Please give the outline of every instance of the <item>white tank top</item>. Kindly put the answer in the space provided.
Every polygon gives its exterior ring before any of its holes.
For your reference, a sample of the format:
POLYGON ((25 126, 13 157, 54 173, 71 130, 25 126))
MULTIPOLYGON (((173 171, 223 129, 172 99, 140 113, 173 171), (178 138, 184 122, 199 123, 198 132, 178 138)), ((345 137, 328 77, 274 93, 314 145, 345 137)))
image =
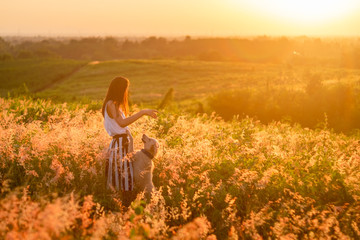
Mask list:
MULTIPOLYGON (((110 136, 114 136, 118 134, 125 134, 130 129, 127 127, 124 128, 120 126, 119 125, 114 118, 110 118, 110 117, 107 112, 107 106, 109 102, 109 100, 106 104, 105 108, 104 119, 104 126, 107 132, 110 136)), ((120 114, 121 114, 124 119, 125 117, 124 113, 120 110, 120 114)))

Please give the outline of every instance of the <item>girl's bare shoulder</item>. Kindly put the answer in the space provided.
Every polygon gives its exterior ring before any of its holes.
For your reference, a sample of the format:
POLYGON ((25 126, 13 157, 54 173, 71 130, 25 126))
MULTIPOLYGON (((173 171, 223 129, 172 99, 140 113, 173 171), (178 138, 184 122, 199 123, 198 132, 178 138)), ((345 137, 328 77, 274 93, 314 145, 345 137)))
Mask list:
POLYGON ((118 114, 116 110, 116 106, 114 102, 111 100, 110 99, 107 103, 107 109, 106 109, 108 114, 110 118, 114 118, 115 115, 115 118, 118 114))
POLYGON ((110 107, 115 106, 115 104, 113 100, 108 100, 106 103, 106 105, 110 107))

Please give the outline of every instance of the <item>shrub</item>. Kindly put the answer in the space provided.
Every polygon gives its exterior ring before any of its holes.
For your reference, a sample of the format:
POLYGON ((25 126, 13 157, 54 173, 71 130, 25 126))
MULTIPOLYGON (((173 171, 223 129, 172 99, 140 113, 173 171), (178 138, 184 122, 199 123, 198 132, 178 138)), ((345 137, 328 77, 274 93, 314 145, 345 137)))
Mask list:
POLYGON ((273 121, 287 120, 298 123, 305 127, 316 128, 323 122, 326 114, 328 121, 328 126, 339 132, 349 133, 355 129, 360 128, 360 123, 359 119, 360 113, 360 96, 359 92, 354 86, 340 84, 330 87, 324 87, 318 78, 315 77, 308 81, 305 92, 294 90, 281 89, 253 91, 254 90, 243 90, 223 92, 214 95, 208 99, 209 105, 213 110, 226 120, 230 120, 236 115, 254 117, 265 123, 273 121))

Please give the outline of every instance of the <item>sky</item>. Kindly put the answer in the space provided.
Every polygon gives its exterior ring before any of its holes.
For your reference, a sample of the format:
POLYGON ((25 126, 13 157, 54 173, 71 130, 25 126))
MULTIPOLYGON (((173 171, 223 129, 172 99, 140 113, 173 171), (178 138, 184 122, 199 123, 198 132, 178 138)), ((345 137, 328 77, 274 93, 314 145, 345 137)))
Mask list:
POLYGON ((196 36, 225 36, 284 35, 335 36, 360 36, 360 0, 354 0, 219 0, 0 0, 0 35, 85 36, 183 36, 187 35, 196 36))

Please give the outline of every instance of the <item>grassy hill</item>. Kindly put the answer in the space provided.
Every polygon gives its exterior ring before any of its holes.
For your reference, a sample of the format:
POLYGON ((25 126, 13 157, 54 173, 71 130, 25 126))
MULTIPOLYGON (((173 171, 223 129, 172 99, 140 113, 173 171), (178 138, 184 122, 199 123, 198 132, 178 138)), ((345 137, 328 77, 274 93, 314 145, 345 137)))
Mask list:
POLYGON ((275 77, 279 70, 279 66, 218 62, 186 61, 164 60, 120 60, 116 61, 108 61, 91 63, 78 72, 56 86, 43 92, 40 96, 49 96, 53 98, 62 98, 65 100, 86 96, 92 99, 102 99, 105 94, 110 81, 116 76, 120 75, 129 78, 131 85, 130 90, 131 98, 136 102, 149 102, 160 99, 167 91, 171 86, 175 91, 175 99, 182 100, 192 98, 200 98, 217 91, 225 89, 257 86, 264 83, 264 79, 261 75, 265 74, 270 77, 275 77), (65 96, 60 93, 66 93, 65 96))
POLYGON ((76 101, 83 98, 94 100, 102 100, 105 94, 110 81, 116 76, 120 75, 129 78, 131 83, 130 92, 132 101, 136 103, 159 101, 169 88, 174 88, 176 100, 197 99, 206 97, 213 93, 228 90, 250 88, 262 89, 271 88, 303 89, 310 78, 318 78, 326 84, 335 84, 341 82, 347 82, 358 83, 359 70, 310 66, 295 66, 280 64, 256 64, 236 62, 223 62, 160 60, 117 60, 87 63, 78 61, 54 59, 21 60, 5 61, 0 64, 0 87, 5 94, 11 89, 20 87, 25 83, 31 92, 38 92, 36 96, 61 101, 76 101))
POLYGON ((110 81, 116 76, 120 75, 129 78, 131 83, 130 91, 131 97, 135 102, 148 102, 160 99, 171 86, 175 91, 175 99, 179 100, 201 98, 212 93, 231 89, 248 88, 284 87, 297 88, 302 88, 306 83, 310 75, 318 75, 329 84, 340 81, 356 81, 359 70, 347 70, 331 68, 305 67, 292 68, 285 65, 255 64, 232 62, 177 61, 173 60, 115 60, 113 61, 97 62, 91 63, 58 85, 51 88, 43 92, 40 96, 49 96, 53 98, 62 98, 65 100, 86 96, 94 100, 102 99, 105 94, 110 81))

